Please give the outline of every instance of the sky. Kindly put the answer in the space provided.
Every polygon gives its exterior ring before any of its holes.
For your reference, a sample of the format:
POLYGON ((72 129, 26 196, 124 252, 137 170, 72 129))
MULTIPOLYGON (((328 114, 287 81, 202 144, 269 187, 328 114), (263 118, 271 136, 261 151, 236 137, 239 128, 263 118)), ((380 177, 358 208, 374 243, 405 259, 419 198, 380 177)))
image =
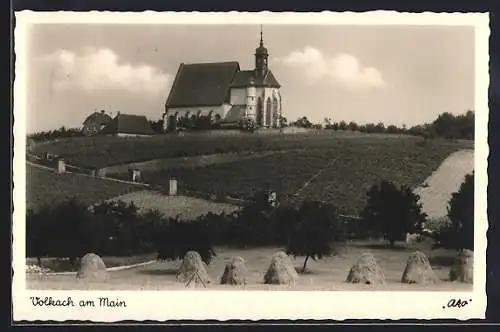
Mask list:
MULTIPOLYGON (((264 44, 269 50, 269 67, 281 85, 284 115, 292 122, 303 115, 315 123, 322 123, 325 117, 338 121, 370 122, 410 126, 430 122, 443 112, 460 114, 474 108, 474 28, 464 26, 424 26, 284 25, 263 25, 264 44)), ((89 114, 102 109, 113 114, 117 112, 144 115, 153 121, 161 118, 171 85, 180 63, 238 61, 242 70, 254 68, 254 53, 259 41, 260 25, 219 25, 47 24, 30 24, 27 42, 27 132, 33 132, 61 127, 79 127, 89 114)))

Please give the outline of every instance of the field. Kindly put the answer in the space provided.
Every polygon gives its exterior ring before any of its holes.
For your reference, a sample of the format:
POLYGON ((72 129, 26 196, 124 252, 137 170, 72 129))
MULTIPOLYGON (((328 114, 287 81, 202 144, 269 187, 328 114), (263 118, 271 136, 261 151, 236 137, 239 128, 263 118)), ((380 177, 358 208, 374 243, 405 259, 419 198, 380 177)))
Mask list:
POLYGON ((309 146, 305 141, 303 149, 283 150, 259 157, 238 161, 191 168, 179 168, 166 171, 143 171, 143 177, 146 182, 152 184, 168 185, 169 178, 173 176, 179 181, 180 190, 196 191, 214 194, 220 196, 229 196, 241 198, 249 198, 257 191, 268 187, 278 193, 278 197, 282 202, 290 199, 298 192, 298 200, 310 199, 326 201, 336 204, 343 213, 357 215, 365 205, 365 194, 372 184, 383 179, 415 188, 424 182, 439 166, 447 156, 463 147, 463 143, 436 141, 425 144, 420 140, 411 137, 385 136, 364 136, 348 139, 322 139, 329 142, 321 147, 309 146), (304 186, 311 178, 312 182, 304 186))
POLYGON ((137 190, 145 189, 144 187, 130 184, 88 177, 83 175, 66 173, 64 174, 59 174, 53 171, 26 164, 26 199, 27 209, 32 209, 36 211, 45 205, 53 206, 59 202, 75 197, 79 202, 90 205, 94 203, 137 190))
POLYGON ((146 212, 151 209, 158 209, 165 217, 174 217, 178 216, 181 220, 193 220, 202 215, 204 215, 210 212, 215 213, 230 213, 236 211, 239 207, 229 204, 212 202, 205 200, 191 197, 179 196, 170 196, 151 191, 137 191, 115 197, 109 200, 120 200, 126 203, 132 202, 138 207, 140 212, 146 212))
MULTIPOLYGON (((362 290, 387 290, 410 291, 418 290, 441 291, 471 290, 473 285, 446 282, 454 253, 450 251, 440 249, 432 252, 428 243, 422 243, 394 249, 387 249, 381 242, 353 242, 346 247, 346 251, 337 256, 329 257, 315 262, 311 260, 308 264, 308 271, 300 276, 298 283, 292 288, 286 286, 264 285, 262 281, 273 254, 282 248, 259 248, 242 250, 223 248, 216 248, 217 256, 207 269, 212 282, 208 288, 212 290, 311 290, 353 291, 362 290), (350 268, 363 252, 370 252, 378 259, 386 278, 386 286, 376 286, 348 284, 344 282, 350 268), (409 254, 417 249, 421 250, 427 254, 436 274, 441 281, 437 284, 428 286, 401 284, 400 280, 409 254), (246 261, 248 285, 244 286, 227 286, 218 284, 219 279, 223 272, 225 264, 233 256, 242 256, 246 261)), ((175 275, 180 264, 178 259, 177 261, 159 261, 147 266, 114 272, 110 272, 110 281, 90 283, 76 279, 74 275, 45 276, 41 275, 27 275, 27 289, 48 289, 131 290, 184 290, 184 284, 176 282, 175 275)), ((296 268, 300 268, 303 263, 304 257, 297 257, 293 261, 296 268)))
MULTIPOLYGON (((337 140, 352 139, 369 142, 380 137, 397 141, 401 138, 397 135, 373 134, 366 134, 354 132, 341 132, 324 131, 320 132, 293 134, 281 134, 277 133, 261 135, 255 134, 248 134, 225 136, 214 136, 202 134, 192 134, 184 136, 170 135, 159 135, 150 137, 138 138, 102 137, 84 137, 70 138, 48 143, 38 143, 34 149, 34 153, 41 154, 46 152, 62 156, 71 164, 82 167, 99 168, 107 166, 165 158, 171 158, 237 152, 248 152, 285 150, 307 148, 328 148, 332 145, 335 145, 337 140)), ((404 137, 403 140, 409 140, 418 141, 422 138, 410 137, 404 137)))

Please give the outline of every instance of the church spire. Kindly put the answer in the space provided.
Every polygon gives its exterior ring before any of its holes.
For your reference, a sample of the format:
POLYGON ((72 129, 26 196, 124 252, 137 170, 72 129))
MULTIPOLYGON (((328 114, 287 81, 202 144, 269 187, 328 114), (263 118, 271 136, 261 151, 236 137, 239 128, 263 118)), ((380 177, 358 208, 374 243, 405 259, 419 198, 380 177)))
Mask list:
POLYGON ((264 47, 262 25, 260 27, 260 42, 259 46, 256 50, 255 55, 255 70, 258 74, 263 75, 265 75, 268 69, 268 50, 264 47))
POLYGON ((260 26, 260 47, 263 47, 264 46, 263 42, 263 38, 262 23, 260 26))

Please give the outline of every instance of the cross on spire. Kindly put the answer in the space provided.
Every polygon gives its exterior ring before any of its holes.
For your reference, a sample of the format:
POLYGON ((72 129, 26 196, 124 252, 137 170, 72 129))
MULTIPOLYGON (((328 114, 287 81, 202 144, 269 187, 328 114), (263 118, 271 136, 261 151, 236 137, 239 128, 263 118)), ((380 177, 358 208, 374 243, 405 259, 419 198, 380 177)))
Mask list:
POLYGON ((260 26, 260 45, 262 48, 263 44, 263 38, 262 23, 260 26))

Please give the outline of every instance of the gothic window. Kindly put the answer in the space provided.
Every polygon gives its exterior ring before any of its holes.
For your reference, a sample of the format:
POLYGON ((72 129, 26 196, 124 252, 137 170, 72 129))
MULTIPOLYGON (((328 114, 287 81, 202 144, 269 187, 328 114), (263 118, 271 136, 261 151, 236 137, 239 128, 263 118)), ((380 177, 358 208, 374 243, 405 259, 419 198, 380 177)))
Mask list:
POLYGON ((257 107, 256 122, 258 126, 262 126, 263 124, 263 103, 261 98, 259 96, 257 103, 257 107))
POLYGON ((271 121, 272 103, 271 98, 268 97, 266 104, 266 125, 270 126, 271 125, 271 121))
POLYGON ((278 101, 276 97, 273 97, 273 101, 272 120, 272 126, 274 127, 278 127, 278 122, 279 118, 278 113, 278 101))

